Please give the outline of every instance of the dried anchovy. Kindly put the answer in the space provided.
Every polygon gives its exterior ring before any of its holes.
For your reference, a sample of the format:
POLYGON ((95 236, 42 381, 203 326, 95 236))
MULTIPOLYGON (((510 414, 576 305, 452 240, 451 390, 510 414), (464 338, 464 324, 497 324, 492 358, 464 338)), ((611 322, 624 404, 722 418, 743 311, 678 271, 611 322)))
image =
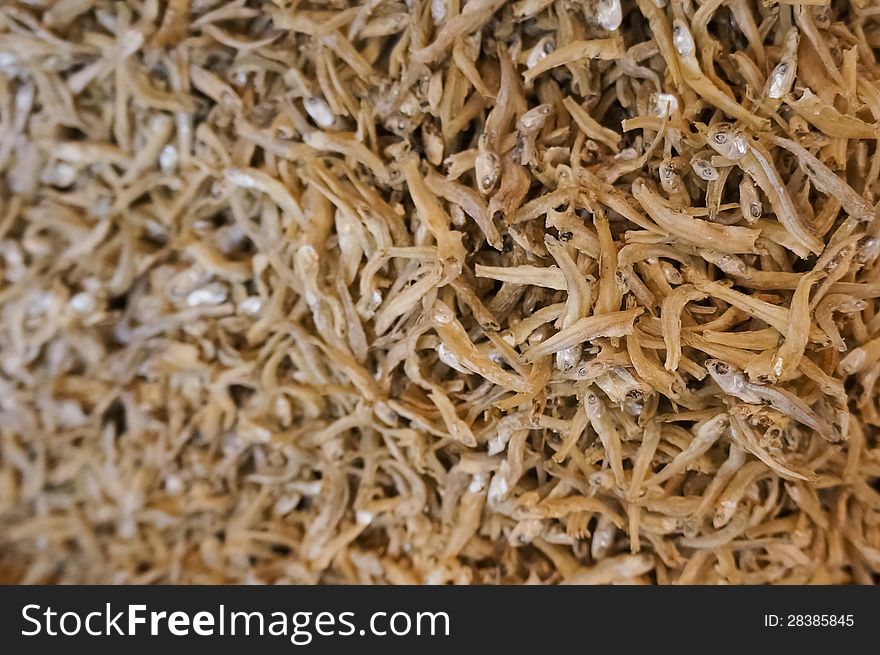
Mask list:
POLYGON ((878 401, 880 374, 880 180, 880 14, 863 2, 596 0, 571 5, 550 0, 224 2, 63 0, 0 3, 0 581, 150 583, 820 583, 871 583, 880 572, 878 401))

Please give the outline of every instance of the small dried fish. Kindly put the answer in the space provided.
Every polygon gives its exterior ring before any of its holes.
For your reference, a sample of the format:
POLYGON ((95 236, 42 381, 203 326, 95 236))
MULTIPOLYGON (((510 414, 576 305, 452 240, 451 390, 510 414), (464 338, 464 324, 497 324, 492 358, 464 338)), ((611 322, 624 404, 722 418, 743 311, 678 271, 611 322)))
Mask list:
POLYGON ((768 197, 778 220, 786 229, 804 247, 796 251, 799 256, 805 257, 808 252, 821 253, 823 247, 821 242, 803 222, 768 152, 761 147, 753 140, 749 140, 743 132, 735 130, 730 124, 720 123, 709 128, 707 138, 709 145, 722 155, 736 162, 749 175, 768 197))
POLYGON ((527 0, 308 2, 31 0, 0 3, 0 526, 0 567, 5 581, 32 584, 679 584, 872 583, 880 573, 877 427, 880 423, 880 89, 880 15, 871 2, 598 0, 579 3, 527 0))
POLYGON ((646 481, 646 485, 661 484, 685 470, 689 464, 709 450, 727 430, 729 425, 729 419, 727 413, 721 413, 701 425, 693 439, 684 450, 677 455, 673 460, 657 473, 646 481))
POLYGON ((759 129, 765 126, 767 121, 750 112, 719 88, 701 69, 695 54, 696 48, 693 35, 685 21, 679 18, 673 20, 672 35, 672 40, 678 60, 680 73, 685 82, 701 97, 709 103, 754 128, 759 129))
POLYGON ((560 331, 542 343, 529 349, 525 355, 526 361, 534 361, 539 358, 601 337, 619 337, 631 334, 634 328, 634 322, 643 312, 642 307, 629 310, 600 314, 582 318, 566 328, 560 331))
POLYGON ((786 99, 787 104, 801 117, 825 134, 836 138, 870 139, 876 140, 880 135, 880 128, 875 124, 869 124, 853 116, 841 113, 831 105, 812 93, 809 89, 805 89, 801 97, 797 99, 790 97, 786 99))
POLYGON ((829 424, 815 413, 804 401, 787 391, 749 382, 743 373, 726 363, 711 359, 705 363, 707 371, 723 391, 745 402, 754 404, 767 403, 776 409, 812 429, 828 441, 836 442, 844 438, 829 424))
POLYGON ((623 41, 619 38, 612 38, 570 42, 548 54, 526 71, 523 77, 526 84, 530 83, 540 75, 559 66, 578 62, 588 59, 612 60, 623 56, 623 41))
POLYGON ((685 241, 704 246, 709 246, 721 252, 732 253, 757 253, 756 241, 761 234, 756 230, 735 226, 724 226, 695 218, 683 212, 676 211, 668 207, 661 197, 650 189, 644 181, 636 180, 632 186, 632 194, 654 221, 664 229, 685 241))

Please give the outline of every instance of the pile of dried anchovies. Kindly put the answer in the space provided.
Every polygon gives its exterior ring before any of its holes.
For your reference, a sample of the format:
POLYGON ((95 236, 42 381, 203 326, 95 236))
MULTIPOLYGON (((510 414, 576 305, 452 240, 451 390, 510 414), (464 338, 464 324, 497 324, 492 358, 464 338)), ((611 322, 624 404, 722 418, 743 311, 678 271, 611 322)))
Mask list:
POLYGON ((880 213, 880 4, 869 0, 11 0, 0 5, 0 579, 19 582, 694 583, 871 583, 880 573, 880 409, 880 213))

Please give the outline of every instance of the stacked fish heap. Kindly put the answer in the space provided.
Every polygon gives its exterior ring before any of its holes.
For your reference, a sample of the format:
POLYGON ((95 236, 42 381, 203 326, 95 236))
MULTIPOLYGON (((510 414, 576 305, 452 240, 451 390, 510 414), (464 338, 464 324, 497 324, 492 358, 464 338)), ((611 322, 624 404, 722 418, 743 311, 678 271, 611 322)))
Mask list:
POLYGON ((13 0, 0 6, 0 567, 7 580, 34 582, 685 583, 868 583, 880 573, 879 314, 880 8, 873 0, 405 0, 127 0, 13 0))

